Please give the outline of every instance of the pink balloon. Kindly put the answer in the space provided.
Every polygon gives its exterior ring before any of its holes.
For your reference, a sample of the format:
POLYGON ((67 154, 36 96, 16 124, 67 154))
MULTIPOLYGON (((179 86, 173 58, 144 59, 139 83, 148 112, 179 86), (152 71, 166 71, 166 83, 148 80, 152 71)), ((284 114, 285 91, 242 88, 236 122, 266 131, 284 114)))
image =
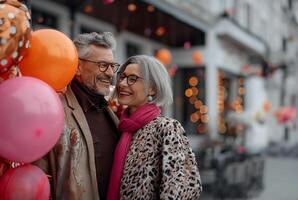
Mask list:
POLYGON ((26 165, 8 170, 4 175, 0 177, 0 199, 3 200, 49 200, 50 190, 50 186, 49 181, 46 175, 42 170, 35 166, 31 165, 26 165))
POLYGON ((61 134, 64 122, 64 113, 62 104, 58 96, 52 88, 44 82, 38 79, 30 77, 18 77, 7 80, 0 85, 0 156, 8 160, 17 162, 30 163, 44 156, 55 144, 58 140, 61 134))

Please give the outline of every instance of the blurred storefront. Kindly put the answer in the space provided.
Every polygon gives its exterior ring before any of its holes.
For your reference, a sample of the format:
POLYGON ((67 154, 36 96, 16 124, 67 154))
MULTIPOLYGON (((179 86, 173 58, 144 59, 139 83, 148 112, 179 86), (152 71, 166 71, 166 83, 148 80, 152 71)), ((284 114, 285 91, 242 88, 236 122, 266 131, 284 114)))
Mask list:
MULTIPOLYGON (((208 69, 208 82, 207 86, 209 93, 209 98, 208 102, 210 107, 209 114, 216 126, 210 124, 211 128, 217 127, 218 133, 225 137, 231 137, 235 139, 239 139, 238 143, 246 146, 252 151, 257 149, 266 148, 267 134, 263 123, 263 127, 259 129, 262 125, 255 120, 254 116, 258 110, 262 109, 262 105, 267 99, 267 93, 265 87, 265 83, 262 72, 265 66, 264 58, 266 58, 267 50, 266 43, 259 38, 242 28, 232 20, 224 16, 222 16, 208 34, 208 69), (258 140, 265 143, 257 143, 254 141, 256 134, 258 140), (253 68, 255 71, 251 72, 253 68), (243 120, 239 120, 241 117, 243 120)), ((216 134, 212 135, 216 131, 211 131, 211 137, 215 138, 216 134)))

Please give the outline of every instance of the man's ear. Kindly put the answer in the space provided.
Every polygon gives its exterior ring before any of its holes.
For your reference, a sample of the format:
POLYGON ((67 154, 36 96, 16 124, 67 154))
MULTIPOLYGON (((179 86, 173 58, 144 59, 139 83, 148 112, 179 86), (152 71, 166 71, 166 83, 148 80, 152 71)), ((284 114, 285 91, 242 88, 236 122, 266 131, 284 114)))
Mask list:
POLYGON ((81 61, 79 61, 78 68, 76 72, 76 76, 80 76, 82 71, 82 65, 81 61))

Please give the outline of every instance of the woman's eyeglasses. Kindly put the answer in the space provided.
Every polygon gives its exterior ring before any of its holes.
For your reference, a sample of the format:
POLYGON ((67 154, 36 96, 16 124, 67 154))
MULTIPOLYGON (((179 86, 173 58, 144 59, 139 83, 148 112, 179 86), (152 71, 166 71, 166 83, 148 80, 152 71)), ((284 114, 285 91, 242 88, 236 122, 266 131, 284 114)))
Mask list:
POLYGON ((110 63, 103 61, 94 61, 86 59, 79 58, 80 60, 89 62, 93 63, 98 66, 99 70, 102 72, 106 72, 109 67, 110 65, 112 69, 112 70, 114 73, 119 69, 120 65, 121 64, 115 63, 110 63))
POLYGON ((131 86, 131 85, 135 84, 138 79, 143 79, 143 78, 136 75, 135 74, 127 75, 125 73, 121 72, 120 71, 117 75, 117 80, 119 83, 123 81, 125 78, 127 82, 127 85, 131 86))

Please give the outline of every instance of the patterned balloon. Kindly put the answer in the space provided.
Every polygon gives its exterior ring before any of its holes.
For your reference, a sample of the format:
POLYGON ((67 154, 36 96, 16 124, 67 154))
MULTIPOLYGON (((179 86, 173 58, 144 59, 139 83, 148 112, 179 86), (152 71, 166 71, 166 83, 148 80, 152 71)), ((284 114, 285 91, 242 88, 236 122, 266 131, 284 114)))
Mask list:
POLYGON ((19 63, 23 58, 27 48, 29 48, 30 44, 31 32, 30 22, 31 18, 28 10, 26 6, 16 0, 0 0, 0 74, 7 72, 11 67, 19 63))

